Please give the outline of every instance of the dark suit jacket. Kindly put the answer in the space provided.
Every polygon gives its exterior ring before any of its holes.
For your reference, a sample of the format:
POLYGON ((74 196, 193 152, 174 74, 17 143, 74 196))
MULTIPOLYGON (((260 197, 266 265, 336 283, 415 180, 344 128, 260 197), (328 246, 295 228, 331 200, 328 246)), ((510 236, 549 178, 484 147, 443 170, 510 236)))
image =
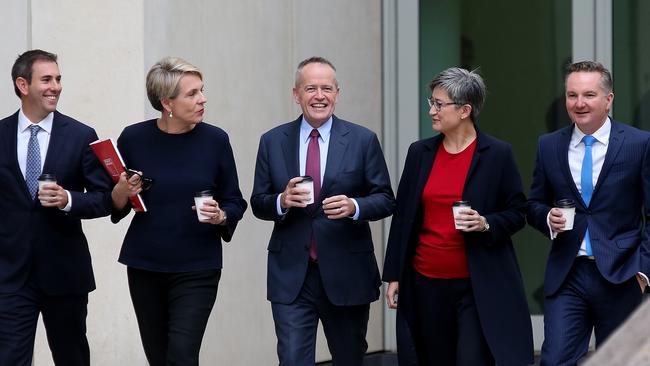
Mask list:
POLYGON ((573 230, 561 233, 553 241, 546 268, 544 291, 546 295, 551 295, 557 291, 564 281, 575 259, 588 224, 592 248, 598 269, 607 280, 617 285, 631 278, 639 271, 650 274, 648 231, 650 211, 650 133, 636 129, 612 120, 610 138, 604 163, 593 192, 590 206, 586 206, 573 180, 568 163, 568 148, 574 124, 539 138, 536 162, 528 207, 528 222, 548 237, 547 215, 557 199, 571 198, 576 202, 576 213, 573 230))
POLYGON ((380 145, 375 134, 364 127, 333 117, 327 161, 319 199, 316 200, 317 208, 315 214, 304 208, 291 208, 285 216, 278 215, 276 208, 276 199, 284 190, 289 180, 300 175, 299 164, 299 135, 302 116, 296 120, 272 129, 261 137, 256 164, 254 185, 251 201, 252 212, 260 219, 275 221, 268 248, 267 298, 272 302, 291 303, 299 293, 307 271, 310 236, 313 228, 318 250, 318 261, 323 284, 329 300, 336 305, 350 305, 367 304, 379 298, 380 280, 368 221, 381 219, 390 215, 394 207, 394 199, 387 169, 380 145), (326 217, 320 204, 324 198, 341 194, 357 200, 360 212, 359 220, 345 219, 331 220, 326 217))
MULTIPOLYGON (((512 235, 525 225, 525 214, 526 200, 522 190, 521 179, 510 146, 505 143, 478 131, 476 150, 472 159, 462 195, 463 200, 469 200, 472 207, 485 217, 490 225, 490 232, 464 233, 466 252, 472 287, 483 332, 498 365, 521 365, 533 363, 533 347, 531 323, 519 268, 511 239, 512 235)), ((417 322, 412 311, 412 291, 413 257, 423 219, 421 198, 443 135, 437 136, 414 143, 410 146, 397 193, 397 208, 392 220, 383 274, 383 281, 400 281, 399 308, 409 323, 417 322)))
POLYGON ((54 112, 53 125, 43 171, 57 176, 57 183, 70 192, 72 201, 71 211, 67 213, 56 208, 42 208, 38 199, 32 200, 18 163, 16 147, 17 139, 18 111, 12 115, 0 121, 0 211, 3 217, 0 221, 0 293, 12 292, 22 287, 30 277, 45 292, 53 295, 86 293, 94 289, 95 285, 87 242, 82 230, 80 219, 104 216, 110 214, 111 202, 110 196, 111 180, 87 145, 98 138, 93 129, 58 112, 54 112))

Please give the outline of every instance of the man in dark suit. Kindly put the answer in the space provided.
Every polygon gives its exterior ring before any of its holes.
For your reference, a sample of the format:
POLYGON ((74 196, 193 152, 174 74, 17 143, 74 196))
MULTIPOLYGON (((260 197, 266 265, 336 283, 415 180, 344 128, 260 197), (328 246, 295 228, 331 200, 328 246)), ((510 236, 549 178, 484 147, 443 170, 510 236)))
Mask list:
POLYGON ((314 363, 316 332, 320 318, 335 365, 360 365, 367 348, 365 337, 369 315, 369 304, 378 299, 380 280, 368 221, 381 219, 390 215, 394 207, 394 198, 384 158, 376 135, 367 129, 333 116, 339 90, 333 65, 324 58, 314 57, 303 61, 298 66, 293 94, 303 113, 298 119, 270 130, 261 137, 258 153, 251 204, 254 213, 258 218, 275 222, 268 248, 267 298, 271 301, 278 343, 277 350, 281 365, 308 365, 314 363), (304 175, 312 176, 314 203, 307 205, 308 189, 298 186, 304 175))
POLYGON ((621 324, 640 302, 650 268, 648 234, 650 210, 650 134, 613 120, 608 116, 613 100, 611 73, 599 63, 586 61, 569 65, 566 80, 566 107, 573 124, 557 131, 543 136, 539 140, 536 165, 529 199, 528 222, 553 240, 547 265, 544 285, 545 303, 545 338, 542 350, 542 365, 574 365, 586 354, 592 327, 595 333, 597 347, 621 324), (564 199, 575 201, 575 218, 572 230, 565 230, 566 218, 555 202, 564 199))
POLYGON ((82 230, 80 219, 104 216, 110 214, 111 204, 110 194, 111 181, 87 145, 98 138, 94 130, 55 110, 62 89, 56 55, 40 50, 30 50, 19 56, 12 69, 15 92, 21 100, 21 110, 0 121, 0 212, 4 213, 0 225, 0 366, 31 365, 34 341, 38 317, 42 315, 54 361, 58 365, 89 365, 89 349, 86 337, 87 294, 95 288, 88 245, 82 230), (39 189, 37 179, 41 173, 54 174, 57 183, 50 183, 39 189))

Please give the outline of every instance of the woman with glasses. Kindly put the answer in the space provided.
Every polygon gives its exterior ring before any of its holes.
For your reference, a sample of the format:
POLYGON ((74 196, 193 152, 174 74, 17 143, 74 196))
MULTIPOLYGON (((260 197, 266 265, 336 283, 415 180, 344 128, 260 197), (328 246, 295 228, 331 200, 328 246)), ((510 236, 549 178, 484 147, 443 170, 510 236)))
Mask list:
POLYGON ((203 91, 202 73, 194 66, 179 58, 167 57, 152 66, 146 78, 147 93, 152 106, 162 114, 157 118, 138 123, 125 128, 118 140, 118 147, 128 167, 134 170, 122 174, 113 191, 114 210, 111 218, 116 224, 130 212, 129 196, 141 193, 148 212, 136 212, 124 239, 119 261, 126 265, 130 292, 146 356, 150 365, 197 365, 202 338, 215 300, 222 267, 222 241, 230 241, 236 226, 247 207, 240 191, 233 153, 227 134, 219 128, 202 122, 206 100, 203 91), (200 207, 194 207, 195 192, 205 192, 208 197, 200 207), (200 221, 195 209, 203 216, 200 221))
POLYGON ((527 365, 533 363, 533 348, 531 324, 522 281, 511 239, 513 234, 525 226, 526 201, 511 146, 478 130, 476 123, 486 95, 485 85, 479 74, 459 68, 450 68, 437 75, 429 85, 432 95, 428 98, 433 131, 440 132, 437 136, 413 143, 409 149, 397 194, 397 209, 393 215, 382 279, 388 283, 387 300, 390 308, 396 309, 408 321, 419 364, 423 365, 527 365), (460 209, 454 215, 452 206, 460 209))

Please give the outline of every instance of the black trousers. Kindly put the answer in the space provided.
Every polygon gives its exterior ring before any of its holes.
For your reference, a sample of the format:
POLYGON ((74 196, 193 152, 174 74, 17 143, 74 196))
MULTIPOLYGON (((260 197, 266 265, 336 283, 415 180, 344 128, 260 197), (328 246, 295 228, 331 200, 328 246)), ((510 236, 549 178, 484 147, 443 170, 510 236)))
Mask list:
POLYGON ((49 345, 55 365, 85 366, 90 364, 90 356, 88 342, 86 336, 86 323, 88 294, 62 295, 48 295, 44 293, 33 284, 29 283, 22 288, 13 293, 0 294, 0 366, 30 366, 32 362, 34 343, 39 313, 42 315, 49 345))
POLYGON ((469 279, 435 279, 426 277, 414 271, 414 322, 412 331, 417 355, 420 366, 434 365, 439 366, 470 366, 495 365, 494 359, 489 349, 481 327, 470 281, 469 279))
POLYGON ((216 299, 221 270, 212 270, 176 273, 153 272, 129 267, 127 271, 130 292, 146 357, 151 366, 162 366, 175 365, 184 366, 199 365, 199 352, 209 316, 216 299))

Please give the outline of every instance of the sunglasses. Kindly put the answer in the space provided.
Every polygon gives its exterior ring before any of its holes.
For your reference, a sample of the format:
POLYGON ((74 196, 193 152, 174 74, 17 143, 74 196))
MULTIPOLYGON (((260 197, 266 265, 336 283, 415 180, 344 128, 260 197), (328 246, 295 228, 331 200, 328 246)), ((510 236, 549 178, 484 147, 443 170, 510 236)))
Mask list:
POLYGON ((136 174, 139 178, 141 182, 141 187, 143 191, 150 189, 153 184, 154 180, 151 178, 144 176, 140 173, 137 171, 131 169, 127 169, 126 171, 128 180, 136 174))

